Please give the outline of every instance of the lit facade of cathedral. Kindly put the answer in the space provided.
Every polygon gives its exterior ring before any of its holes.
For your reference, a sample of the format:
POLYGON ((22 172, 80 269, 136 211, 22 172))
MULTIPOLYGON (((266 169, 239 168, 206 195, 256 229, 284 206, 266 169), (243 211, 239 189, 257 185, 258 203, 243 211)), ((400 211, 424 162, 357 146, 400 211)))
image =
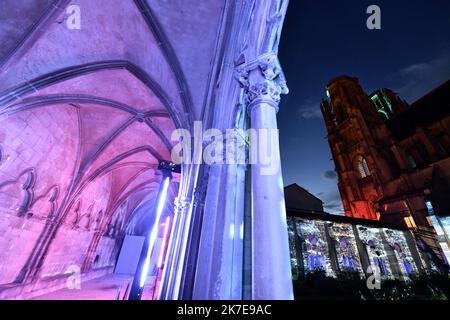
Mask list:
POLYGON ((450 80, 409 106, 391 90, 387 89, 378 90, 369 95, 364 92, 357 79, 345 76, 331 80, 326 89, 326 99, 320 104, 328 133, 328 139, 339 180, 338 185, 346 217, 378 221, 400 228, 406 228, 414 231, 414 235, 419 242, 430 249, 433 259, 444 268, 450 258, 449 244, 450 226, 449 220, 450 202, 447 196, 450 190, 450 110, 450 80))

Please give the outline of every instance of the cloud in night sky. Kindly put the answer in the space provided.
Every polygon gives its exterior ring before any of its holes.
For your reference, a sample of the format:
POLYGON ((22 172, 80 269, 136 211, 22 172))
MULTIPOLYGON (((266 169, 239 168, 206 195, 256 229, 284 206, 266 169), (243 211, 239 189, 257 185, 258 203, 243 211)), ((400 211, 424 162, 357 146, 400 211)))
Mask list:
POLYGON ((404 83, 401 87, 394 90, 399 93, 400 97, 405 98, 410 104, 425 94, 446 81, 450 79, 450 54, 447 53, 437 58, 432 60, 411 65, 403 68, 393 75, 393 79, 398 79, 400 83, 404 83))
POLYGON ((341 198, 338 189, 327 193, 323 193, 322 200, 324 203, 324 210, 332 214, 339 214, 343 215, 343 210, 341 198))
POLYGON ((322 114, 320 108, 320 101, 310 98, 305 100, 298 110, 298 115, 300 119, 307 119, 305 120, 314 119, 320 119, 322 118, 322 114))
POLYGON ((323 179, 326 180, 336 181, 337 179, 337 175, 335 171, 331 170, 328 170, 324 172, 322 176, 323 179))

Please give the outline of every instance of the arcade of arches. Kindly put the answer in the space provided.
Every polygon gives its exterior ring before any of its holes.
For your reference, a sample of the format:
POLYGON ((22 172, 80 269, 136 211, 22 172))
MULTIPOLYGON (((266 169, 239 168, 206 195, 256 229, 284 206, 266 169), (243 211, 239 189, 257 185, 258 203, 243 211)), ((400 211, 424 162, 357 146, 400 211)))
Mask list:
MULTIPOLYGON (((65 288, 73 266, 79 267, 82 284, 113 274, 123 240, 127 235, 143 236, 152 213, 162 176, 157 169, 160 160, 171 160, 172 133, 177 127, 191 130, 194 121, 202 121, 204 128, 245 128, 248 122, 240 120, 243 113, 257 127, 267 123, 276 128, 275 112, 281 93, 285 92, 284 79, 276 54, 287 1, 166 0, 78 0, 80 28, 69 28, 72 11, 66 11, 71 2, 65 0, 3 0, 0 12, 0 235, 0 299, 34 298, 65 288)), ((281 178, 281 173, 272 177, 259 177, 257 171, 241 165, 185 165, 180 174, 174 174, 162 218, 170 217, 173 222, 164 268, 162 299, 290 299, 292 295, 288 245, 281 178), (252 188, 252 202, 245 197, 245 188, 252 188)), ((114 294, 100 298, 114 298, 114 294)))

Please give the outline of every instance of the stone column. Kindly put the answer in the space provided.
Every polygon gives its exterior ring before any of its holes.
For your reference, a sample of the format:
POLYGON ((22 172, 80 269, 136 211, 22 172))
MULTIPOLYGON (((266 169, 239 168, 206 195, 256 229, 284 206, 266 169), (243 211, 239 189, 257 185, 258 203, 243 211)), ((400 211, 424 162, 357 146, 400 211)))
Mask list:
POLYGON ((175 200, 174 215, 171 234, 168 245, 162 277, 160 290, 158 294, 158 300, 168 300, 177 299, 174 294, 176 283, 177 272, 180 265, 180 249, 183 236, 184 226, 186 222, 186 218, 190 202, 188 198, 178 197, 175 200))
POLYGON ((244 88, 250 121, 250 127, 257 135, 251 134, 251 183, 252 227, 252 299, 293 299, 292 279, 284 197, 284 188, 281 170, 276 113, 277 113, 281 94, 288 92, 276 54, 268 53, 260 56, 256 60, 238 68, 239 81, 244 88), (270 161, 267 166, 262 165, 261 150, 267 150, 270 161), (260 139, 264 136, 269 139, 260 139))
POLYGON ((329 255, 333 271, 336 275, 340 270, 341 272, 338 260, 337 252, 336 250, 335 239, 331 238, 329 227, 333 223, 324 223, 324 226, 325 234, 327 242, 329 255))
POLYGON ((184 268, 184 272, 182 278, 179 298, 183 300, 192 300, 194 295, 194 286, 197 263, 199 249, 199 245, 201 234, 204 214, 206 187, 207 185, 208 169, 205 165, 201 165, 199 177, 194 193, 192 214, 191 225, 188 239, 186 246, 186 255, 184 268))
POLYGON ((416 241, 414 237, 413 232, 410 230, 404 230, 403 233, 405 237, 407 244, 417 268, 418 268, 419 274, 423 275, 426 271, 425 272, 426 266, 424 266, 424 265, 420 256, 420 253, 417 247, 416 241))
POLYGON ((361 238, 360 238, 358 229, 357 225, 352 224, 352 227, 355 238, 356 243, 360 260, 361 262, 361 266, 366 277, 370 275, 370 273, 368 273, 368 270, 371 265, 370 257, 369 256, 367 250, 366 244, 362 242, 361 238))

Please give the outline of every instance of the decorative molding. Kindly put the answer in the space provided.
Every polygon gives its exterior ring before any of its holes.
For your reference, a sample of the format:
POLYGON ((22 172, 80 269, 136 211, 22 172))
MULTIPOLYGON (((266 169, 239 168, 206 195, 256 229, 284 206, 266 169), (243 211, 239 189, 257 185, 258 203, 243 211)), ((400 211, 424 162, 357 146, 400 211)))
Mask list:
POLYGON ((187 212, 191 203, 191 199, 186 197, 176 197, 174 201, 175 208, 174 206, 174 208, 177 213, 181 215, 183 215, 187 214, 187 212))
POLYGON ((235 76, 244 90, 245 96, 245 102, 250 110, 254 103, 266 103, 272 106, 278 111, 278 105, 281 98, 281 94, 285 94, 289 93, 288 87, 277 56, 274 52, 269 52, 258 57, 254 60, 247 63, 244 62, 236 67, 235 76))
POLYGON ((23 196, 19 206, 16 210, 19 217, 25 216, 33 202, 34 196, 34 185, 36 178, 36 168, 28 168, 19 174, 16 179, 6 181, 0 184, 0 190, 5 187, 11 185, 16 185, 18 182, 23 181, 19 188, 23 191, 23 196))
POLYGON ((27 217, 30 218, 44 219, 48 221, 48 222, 52 221, 54 214, 56 211, 58 207, 58 202, 57 202, 59 194, 59 186, 57 185, 52 185, 54 186, 50 187, 46 193, 36 198, 31 205, 29 210, 27 213, 27 217), (50 210, 47 212, 43 214, 40 211, 36 214, 33 213, 33 209, 36 203, 40 200, 44 200, 45 199, 49 202, 50 206, 50 210))
POLYGON ((31 206, 33 202, 34 194, 34 185, 36 178, 36 174, 34 169, 32 169, 26 173, 26 178, 25 182, 21 185, 21 187, 23 191, 23 197, 22 202, 19 207, 18 210, 17 215, 20 217, 25 216, 31 206))

